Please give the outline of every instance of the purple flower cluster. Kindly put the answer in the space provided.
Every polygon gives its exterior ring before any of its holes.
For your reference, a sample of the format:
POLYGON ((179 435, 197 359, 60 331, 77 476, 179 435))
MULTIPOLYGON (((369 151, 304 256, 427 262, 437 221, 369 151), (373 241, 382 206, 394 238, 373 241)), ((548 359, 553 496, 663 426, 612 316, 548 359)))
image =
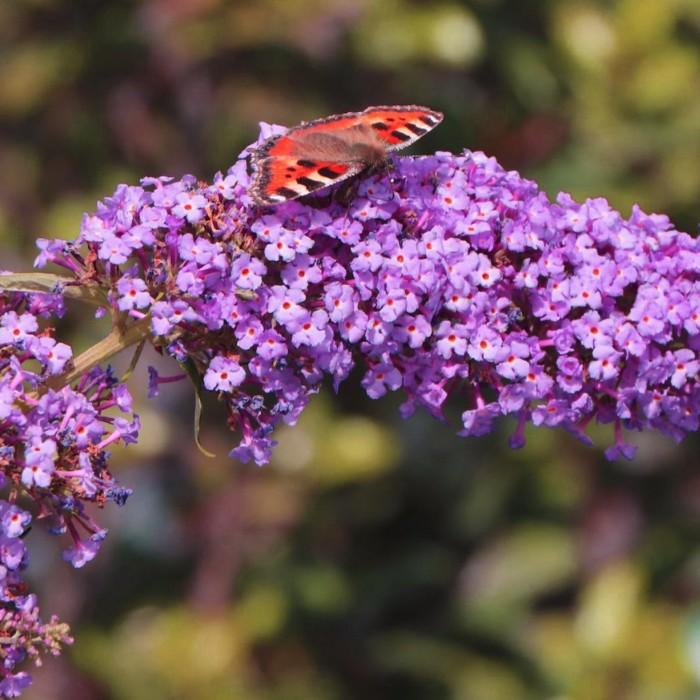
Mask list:
MULTIPOLYGON (((400 413, 407 418, 420 406, 439 419, 450 396, 463 407, 461 435, 482 435, 492 430, 497 416, 513 415, 518 423, 510 444, 521 447, 525 424, 561 426, 586 441, 585 428, 591 420, 614 424, 614 444, 606 451, 609 458, 633 455, 622 430, 654 428, 677 439, 698 428, 700 324, 700 243, 674 228, 666 217, 634 210, 627 220, 600 198, 579 203, 562 194, 553 203, 534 185, 481 153, 395 159, 392 171, 360 179, 349 205, 329 191, 269 208, 256 207, 247 193, 251 178, 244 157, 209 185, 192 178, 147 178, 138 186, 122 185, 83 220, 80 235, 74 242, 40 240, 39 266, 50 262, 67 269, 72 285, 99 293, 123 342, 111 351, 147 340, 177 360, 206 390, 216 392, 227 404, 230 426, 241 437, 231 456, 264 464, 271 456, 273 428, 282 421, 292 425, 328 375, 337 387, 358 364, 363 370, 362 386, 372 399, 399 389, 406 395, 400 413)), ((16 696, 31 679, 15 666, 41 649, 53 652, 70 638, 55 619, 45 626, 21 576, 29 561, 23 538, 32 518, 17 502, 27 496, 56 532, 72 536, 64 557, 79 567, 94 557, 106 532, 87 514, 84 503, 124 502, 129 492, 118 487, 108 470, 109 444, 135 442, 139 425, 126 390, 109 371, 73 360, 71 349, 40 328, 39 318, 62 315, 61 288, 56 295, 5 293, 0 295, 0 485, 10 493, 0 504, 0 695, 16 696)), ((151 369, 151 393, 168 380, 151 369)))
POLYGON ((41 621, 35 595, 29 593, 22 576, 30 560, 23 537, 29 530, 32 519, 31 513, 18 506, 19 501, 32 502, 39 518, 46 520, 55 534, 69 533, 71 545, 64 551, 64 558, 78 568, 94 557, 106 533, 85 510, 86 502, 102 505, 108 500, 123 503, 129 491, 118 487, 107 469, 108 446, 116 441, 129 442, 134 441, 138 425, 138 418, 113 417, 113 408, 127 414, 131 413, 131 400, 127 391, 107 371, 97 368, 83 376, 74 388, 48 389, 47 383, 64 371, 73 358, 71 348, 51 337, 51 329, 40 330, 39 317, 60 316, 63 312, 63 298, 58 295, 3 293, 0 297, 0 487, 6 497, 0 501, 0 691, 0 697, 14 697, 32 681, 30 675, 14 670, 27 657, 40 661, 38 656, 41 651, 57 654, 61 643, 68 643, 67 628, 54 618, 47 624, 41 621))
MULTIPOLYGON (((17 697, 32 683, 32 677, 25 671, 15 671, 16 667, 27 659, 32 659, 38 667, 42 664, 41 655, 47 653, 58 657, 63 644, 72 644, 73 638, 69 636, 68 625, 60 622, 56 616, 52 616, 48 623, 44 623, 40 616, 35 595, 15 595, 11 601, 4 600, 0 609, 0 642, 1 646, 0 657, 2 664, 0 668, 0 697, 5 698, 17 697)), ((6 517, 3 517, 3 533, 7 532, 5 528, 6 517)))
POLYGON ((364 369, 363 387, 373 399, 400 388, 407 397, 400 411, 407 418, 419 405, 440 419, 450 395, 463 402, 461 435, 482 435, 492 430, 496 417, 511 414, 519 420, 511 445, 522 446, 525 423, 563 427, 585 440, 584 428, 592 420, 615 424, 615 440, 607 456, 631 455, 634 449, 624 442, 622 428, 654 428, 677 439, 698 427, 699 394, 697 382, 700 315, 699 244, 692 236, 674 230, 666 216, 646 215, 636 207, 627 221, 602 198, 579 203, 562 194, 553 203, 534 185, 481 153, 396 159, 391 173, 362 179, 350 205, 337 202, 331 192, 265 209, 253 205, 246 192, 251 179, 243 159, 208 186, 188 176, 180 180, 146 179, 140 187, 122 186, 84 221, 77 242, 44 242, 39 261, 53 260, 108 290, 114 306, 132 319, 150 318, 152 340, 179 361, 194 364, 206 389, 218 392, 227 402, 231 427, 240 431, 241 443, 230 454, 244 461, 267 462, 273 442, 269 434, 280 420, 292 425, 326 374, 338 385, 358 362, 364 369))

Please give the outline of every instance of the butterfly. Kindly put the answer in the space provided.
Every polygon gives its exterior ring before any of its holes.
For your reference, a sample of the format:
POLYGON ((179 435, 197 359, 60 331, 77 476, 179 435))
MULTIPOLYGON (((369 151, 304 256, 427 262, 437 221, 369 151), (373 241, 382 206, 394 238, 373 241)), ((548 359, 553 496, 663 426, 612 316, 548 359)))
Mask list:
POLYGON ((268 138, 251 154, 255 172, 249 193, 257 205, 273 205, 299 197, 347 179, 365 170, 376 171, 383 169, 388 164, 388 154, 411 144, 438 125, 443 120, 443 114, 421 106, 380 106, 370 107, 361 112, 344 113, 306 122, 289 129, 286 133, 268 138))

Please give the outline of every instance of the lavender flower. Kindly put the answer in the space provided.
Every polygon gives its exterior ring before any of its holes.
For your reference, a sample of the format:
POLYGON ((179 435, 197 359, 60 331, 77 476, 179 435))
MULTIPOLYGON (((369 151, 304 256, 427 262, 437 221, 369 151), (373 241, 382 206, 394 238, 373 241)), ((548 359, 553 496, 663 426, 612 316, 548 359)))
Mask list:
POLYGON ((10 492, 0 503, 0 697, 16 697, 31 681, 31 676, 15 668, 29 657, 38 664, 42 653, 59 654, 61 644, 72 643, 67 626, 53 617, 45 624, 40 617, 36 597, 30 594, 22 576, 30 560, 23 537, 30 529, 32 514, 16 505, 20 499, 34 503, 36 512, 50 523, 51 532, 69 534, 71 544, 64 550, 64 557, 78 568, 94 557, 106 533, 85 510, 85 503, 92 502, 101 506, 109 499, 122 505, 129 491, 118 487, 108 471, 106 446, 114 441, 132 439, 138 420, 111 417, 104 412, 115 405, 125 413, 131 413, 130 396, 108 371, 96 368, 82 377, 74 388, 51 389, 48 385, 70 364, 72 353, 67 345, 55 341, 48 330, 40 331, 36 313, 61 315, 63 309, 62 298, 35 294, 1 293, 0 301, 0 487, 10 492))
POLYGON ((32 498, 39 513, 52 516, 54 530, 72 538, 63 556, 79 567, 95 556, 106 533, 85 511, 84 502, 123 504, 130 491, 117 486, 107 467, 109 444, 135 441, 139 425, 126 388, 96 362, 129 345, 149 341, 181 363, 187 374, 164 378, 150 371, 149 395, 156 395, 160 383, 195 376, 202 390, 215 391, 227 405, 230 425, 240 436, 231 456, 263 465, 271 456, 273 428, 281 422, 293 425, 326 375, 338 386, 358 363, 364 370, 362 385, 372 399, 400 389, 406 395, 400 414, 407 419, 419 406, 440 420, 450 396, 463 403, 461 436, 483 435, 493 430, 497 417, 512 414, 518 423, 510 445, 521 447, 526 423, 564 428, 590 443, 584 429, 593 420, 614 424, 614 443, 606 452, 609 458, 633 456, 622 429, 656 429, 677 439, 699 427, 700 259, 697 240, 674 229, 666 217, 634 210, 627 220, 600 198, 578 203, 563 193, 552 203, 536 186, 481 153, 396 159, 393 171, 361 180, 350 206, 338 204, 330 193, 261 210, 247 196, 250 178, 244 158, 208 186, 193 179, 145 178, 139 187, 122 185, 83 220, 77 241, 39 241, 38 266, 53 262, 69 272, 55 291, 66 294, 77 289, 112 312, 117 327, 98 354, 72 359, 70 348, 39 329, 37 317, 63 313, 60 295, 4 294, 0 298, 0 476, 10 488, 8 500, 0 502, 0 594, 2 598, 0 695, 17 695, 30 680, 15 668, 24 658, 71 640, 56 620, 44 626, 20 576, 29 559, 22 539, 32 515, 16 506, 20 494, 32 498), (108 418, 104 411, 116 407, 129 417, 108 418), (29 361, 39 364, 40 372, 28 371, 29 361))
MULTIPOLYGON (((462 435, 481 435, 493 429, 496 417, 513 414, 519 423, 511 445, 522 446, 525 423, 565 428, 586 441, 585 426, 592 420, 615 423, 615 441, 607 456, 632 455, 621 430, 654 428, 677 439, 698 426, 698 244, 690 235, 674 230, 666 216, 645 214, 636 207, 627 221, 601 198, 578 203, 562 193, 553 204, 536 186, 481 153, 439 154, 430 157, 396 160, 390 179, 365 178, 349 208, 335 203, 331 194, 260 210, 246 196, 250 178, 243 159, 208 187, 187 176, 181 180, 146 179, 139 188, 122 186, 91 215, 85 216, 80 237, 57 252, 44 242, 39 262, 53 260, 107 288, 116 307, 136 319, 149 318, 154 342, 179 360, 192 361, 208 390, 216 390, 229 406, 230 424, 241 432, 241 441, 231 456, 264 464, 270 457, 271 429, 281 421, 293 424, 326 374, 338 385, 358 362, 365 368, 364 388, 372 398, 400 388, 406 396, 401 415, 408 416, 419 406, 439 418, 450 395, 464 402, 462 435)), ((4 333, 23 334, 21 320, 13 317, 4 333)))

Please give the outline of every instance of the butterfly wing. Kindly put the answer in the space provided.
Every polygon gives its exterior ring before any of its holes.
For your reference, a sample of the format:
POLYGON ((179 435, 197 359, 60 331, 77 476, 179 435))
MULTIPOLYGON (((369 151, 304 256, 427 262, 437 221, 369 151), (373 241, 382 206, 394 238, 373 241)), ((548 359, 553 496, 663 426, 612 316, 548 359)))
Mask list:
POLYGON ((443 120, 443 114, 425 107, 414 105, 405 106, 380 106, 370 107, 361 112, 354 112, 331 116, 309 122, 305 122, 289 130, 286 135, 303 139, 306 134, 316 132, 323 129, 333 133, 338 133, 368 126, 380 139, 389 151, 401 149, 413 143, 438 125, 443 120))
POLYGON ((363 124, 370 126, 377 136, 385 145, 386 151, 393 151, 401 149, 410 145, 437 126, 443 120, 443 114, 425 107, 413 105, 405 106, 383 106, 369 107, 359 115, 363 124))
POLYGON ((249 192, 256 203, 262 205, 275 204, 301 196, 341 181, 361 172, 366 166, 379 164, 386 157, 386 152, 401 149, 411 144, 441 122, 443 115, 428 108, 412 105, 371 107, 362 112, 345 113, 303 123, 265 141, 252 156, 256 172, 249 192))
POLYGON ((298 154, 295 142, 289 137, 288 133, 268 139, 254 155, 255 175, 249 192, 254 201, 260 205, 277 204, 315 191, 341 181, 360 172, 365 165, 361 163, 342 163, 303 156, 298 154))

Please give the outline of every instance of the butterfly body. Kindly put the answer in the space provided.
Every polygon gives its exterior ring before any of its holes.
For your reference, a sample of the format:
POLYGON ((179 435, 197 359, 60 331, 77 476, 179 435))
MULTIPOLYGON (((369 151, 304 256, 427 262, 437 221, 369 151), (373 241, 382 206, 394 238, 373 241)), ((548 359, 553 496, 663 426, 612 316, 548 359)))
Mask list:
POLYGON ((344 180, 365 170, 380 170, 386 165, 389 153, 409 145, 440 123, 443 114, 418 106, 369 107, 365 111, 338 115, 303 123, 265 141, 253 154, 255 174, 249 193, 258 205, 276 204, 301 196, 344 180))

